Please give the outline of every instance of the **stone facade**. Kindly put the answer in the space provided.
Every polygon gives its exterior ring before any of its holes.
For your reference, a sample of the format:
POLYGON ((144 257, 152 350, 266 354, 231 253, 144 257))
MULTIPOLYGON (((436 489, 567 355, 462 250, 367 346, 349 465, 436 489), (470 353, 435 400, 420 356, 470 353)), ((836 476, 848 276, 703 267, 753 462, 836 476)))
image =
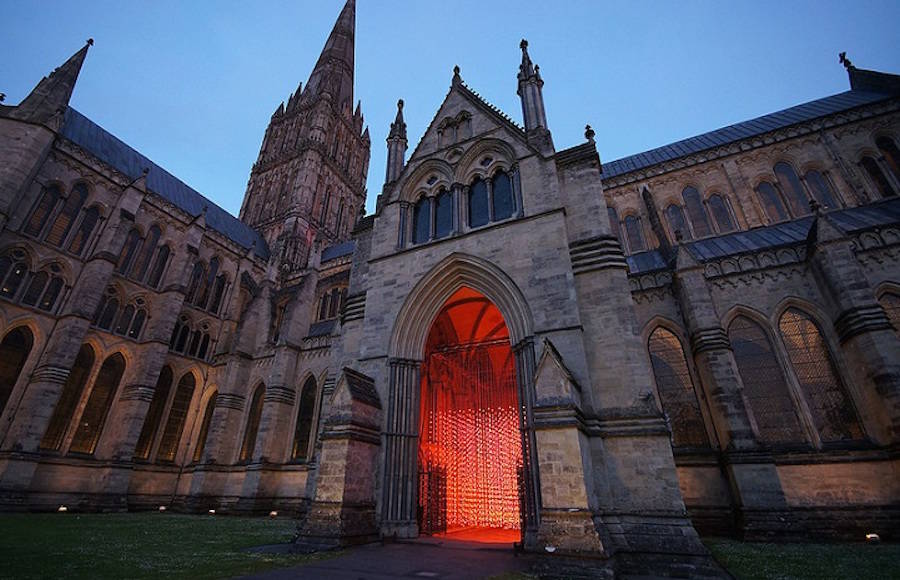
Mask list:
POLYGON ((240 513, 276 510, 303 516, 301 544, 307 550, 420 533, 416 493, 419 398, 428 333, 441 308, 462 288, 477 292, 498 308, 510 336, 520 417, 522 539, 526 546, 575 553, 664 552, 699 556, 698 530, 763 535, 896 533, 900 495, 900 339, 900 207, 892 198, 900 188, 900 77, 848 67, 852 91, 622 160, 602 164, 589 126, 584 144, 557 151, 546 120, 540 72, 523 41, 518 81, 525 126, 518 125, 467 87, 455 69, 448 95, 410 157, 402 101, 389 135, 386 180, 373 216, 362 217, 371 139, 353 95, 354 1, 342 12, 309 81, 274 112, 237 220, 68 106, 88 46, 46 77, 19 106, 0 106, 0 505, 10 510, 175 508, 240 513))

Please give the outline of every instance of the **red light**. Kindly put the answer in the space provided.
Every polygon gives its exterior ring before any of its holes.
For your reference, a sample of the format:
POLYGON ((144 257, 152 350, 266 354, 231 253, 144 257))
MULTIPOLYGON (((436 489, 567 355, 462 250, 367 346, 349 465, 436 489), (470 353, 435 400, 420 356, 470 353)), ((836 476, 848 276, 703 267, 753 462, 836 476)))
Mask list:
POLYGON ((422 382, 419 460, 419 481, 420 525, 424 533, 438 533, 469 528, 520 530, 520 498, 522 458, 514 359, 509 343, 508 332, 499 310, 483 296, 468 289, 462 289, 451 298, 436 320, 429 336, 422 382))

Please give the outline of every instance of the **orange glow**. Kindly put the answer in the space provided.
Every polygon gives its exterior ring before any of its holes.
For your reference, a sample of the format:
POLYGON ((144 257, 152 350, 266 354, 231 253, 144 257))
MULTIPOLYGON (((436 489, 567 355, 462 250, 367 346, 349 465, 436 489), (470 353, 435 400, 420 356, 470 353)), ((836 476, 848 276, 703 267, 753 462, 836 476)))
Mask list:
POLYGON ((434 322, 428 338, 422 384, 419 460, 419 489, 420 525, 424 533, 440 533, 462 529, 487 528, 516 531, 520 529, 520 488, 522 457, 514 363, 507 329, 499 310, 482 295, 464 288, 452 296, 434 322))

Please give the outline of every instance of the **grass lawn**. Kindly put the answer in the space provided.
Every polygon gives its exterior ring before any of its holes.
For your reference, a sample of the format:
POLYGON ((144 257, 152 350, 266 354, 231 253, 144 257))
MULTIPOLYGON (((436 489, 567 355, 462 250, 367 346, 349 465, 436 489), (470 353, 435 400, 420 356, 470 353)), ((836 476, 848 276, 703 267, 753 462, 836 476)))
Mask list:
POLYGON ((308 562, 311 556, 249 553, 243 549, 261 545, 290 542, 296 529, 295 521, 287 519, 238 518, 218 516, 195 516, 155 513, 133 514, 24 514, 0 515, 0 578, 160 578, 224 578, 308 562))
POLYGON ((720 563, 740 580, 771 580, 832 579, 839 580, 864 579, 868 580, 900 578, 900 544, 837 543, 833 544, 749 543, 723 539, 705 539, 705 543, 720 563))

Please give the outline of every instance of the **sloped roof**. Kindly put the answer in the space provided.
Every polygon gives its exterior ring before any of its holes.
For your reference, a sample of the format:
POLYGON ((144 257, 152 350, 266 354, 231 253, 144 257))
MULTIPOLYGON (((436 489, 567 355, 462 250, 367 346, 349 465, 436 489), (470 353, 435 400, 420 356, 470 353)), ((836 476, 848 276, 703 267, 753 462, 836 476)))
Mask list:
POLYGON ((610 178, 744 139, 749 138, 811 120, 889 99, 892 95, 880 92, 861 90, 852 90, 809 102, 756 118, 722 128, 617 160, 603 163, 603 178, 610 178))
POLYGON ((320 262, 323 263, 350 255, 354 252, 356 246, 356 242, 352 240, 345 242, 328 247, 321 254, 320 262))
MULTIPOLYGON (((702 262, 747 253, 804 243, 807 239, 813 220, 812 215, 796 220, 740 232, 688 242, 686 247, 696 259, 702 262)), ((843 233, 850 234, 891 225, 900 224, 900 197, 859 207, 828 212, 828 217, 843 233)), ((631 255, 626 258, 630 274, 637 274, 666 269, 668 265, 661 251, 656 249, 631 255)))
POLYGON ((69 107, 66 112, 64 122, 60 132, 66 138, 122 173, 133 179, 141 177, 145 168, 149 170, 146 181, 148 189, 192 216, 199 217, 206 207, 206 225, 244 248, 253 248, 256 255, 265 259, 269 254, 267 244, 260 234, 192 188, 74 109, 69 107))

